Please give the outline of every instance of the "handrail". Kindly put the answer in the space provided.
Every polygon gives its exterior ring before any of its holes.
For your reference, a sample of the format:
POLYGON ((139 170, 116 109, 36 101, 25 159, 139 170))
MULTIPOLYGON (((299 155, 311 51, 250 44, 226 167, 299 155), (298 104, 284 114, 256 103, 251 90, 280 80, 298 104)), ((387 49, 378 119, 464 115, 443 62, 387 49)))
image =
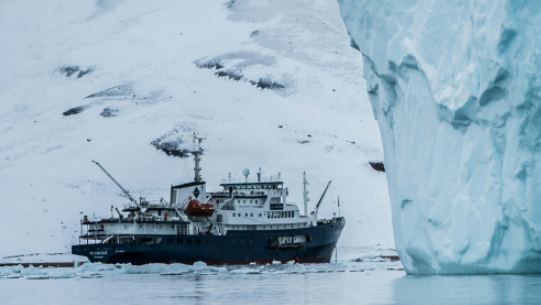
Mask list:
POLYGON ((277 182, 282 183, 282 179, 279 177, 273 176, 269 176, 271 177, 263 177, 259 178, 255 177, 237 178, 227 178, 221 179, 221 183, 224 184, 235 184, 240 183, 238 184, 247 183, 260 183, 277 182))

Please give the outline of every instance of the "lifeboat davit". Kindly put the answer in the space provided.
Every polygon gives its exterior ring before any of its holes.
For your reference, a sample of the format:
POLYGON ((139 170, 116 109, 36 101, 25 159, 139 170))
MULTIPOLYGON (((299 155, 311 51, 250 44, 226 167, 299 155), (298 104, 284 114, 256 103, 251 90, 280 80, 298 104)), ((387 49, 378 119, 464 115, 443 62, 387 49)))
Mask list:
POLYGON ((190 200, 187 206, 186 211, 188 215, 193 216, 199 216, 208 217, 212 216, 212 215, 215 210, 214 205, 210 203, 202 203, 195 199, 191 200, 190 200))

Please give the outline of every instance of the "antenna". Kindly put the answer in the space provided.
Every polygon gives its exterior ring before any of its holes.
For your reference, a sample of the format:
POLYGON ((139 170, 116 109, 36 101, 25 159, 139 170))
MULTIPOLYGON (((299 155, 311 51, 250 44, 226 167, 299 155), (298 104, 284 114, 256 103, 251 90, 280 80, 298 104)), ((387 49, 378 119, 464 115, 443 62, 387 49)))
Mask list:
POLYGON ((306 174, 307 173, 303 172, 303 183, 304 189, 303 193, 304 197, 304 207, 305 217, 308 217, 308 200, 309 202, 307 187, 308 183, 306 179, 306 174))
POLYGON ((338 197, 338 203, 337 201, 338 205, 339 213, 339 217, 341 217, 340 209, 339 196, 338 197))

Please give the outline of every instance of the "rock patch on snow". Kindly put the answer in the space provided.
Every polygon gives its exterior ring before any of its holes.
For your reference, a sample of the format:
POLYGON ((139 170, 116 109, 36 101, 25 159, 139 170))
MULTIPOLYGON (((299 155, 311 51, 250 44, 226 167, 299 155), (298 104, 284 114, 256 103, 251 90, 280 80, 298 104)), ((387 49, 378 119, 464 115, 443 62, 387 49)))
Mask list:
POLYGON ((106 89, 90 95, 85 98, 89 98, 106 97, 111 97, 126 96, 130 95, 133 93, 133 89, 131 84, 125 84, 123 85, 117 86, 106 89))
POLYGON ((58 70, 61 74, 65 74, 66 77, 70 77, 75 74, 77 73, 77 74, 76 78, 80 78, 87 74, 88 74, 94 71, 94 67, 89 67, 85 69, 80 68, 79 66, 74 65, 72 66, 63 66, 58 69, 58 70))
POLYGON ((79 106, 70 109, 64 112, 63 113, 64 117, 65 116, 75 115, 80 113, 84 111, 84 110, 88 108, 85 106, 79 106))
POLYGON ((108 108, 104 108, 104 110, 99 114, 103 117, 116 117, 119 112, 119 110, 117 109, 106 107, 108 108))

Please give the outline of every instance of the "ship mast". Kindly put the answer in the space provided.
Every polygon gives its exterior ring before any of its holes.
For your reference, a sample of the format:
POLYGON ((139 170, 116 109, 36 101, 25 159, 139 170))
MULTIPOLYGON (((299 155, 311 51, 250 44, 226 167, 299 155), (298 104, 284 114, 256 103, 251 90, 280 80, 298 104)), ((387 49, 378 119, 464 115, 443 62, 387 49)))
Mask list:
POLYGON ((195 167, 194 169, 195 173, 194 181, 198 183, 202 181, 200 172, 202 170, 199 166, 199 162, 201 161, 200 156, 203 155, 203 150, 200 146, 201 142, 207 137, 197 137, 197 134, 194 132, 193 136, 194 148, 190 153, 194 155, 195 167))
POLYGON ((303 185, 304 189, 303 193, 304 197, 304 212, 306 217, 308 217, 308 200, 309 202, 307 187, 308 183, 306 179, 306 174, 307 173, 303 172, 303 185))

